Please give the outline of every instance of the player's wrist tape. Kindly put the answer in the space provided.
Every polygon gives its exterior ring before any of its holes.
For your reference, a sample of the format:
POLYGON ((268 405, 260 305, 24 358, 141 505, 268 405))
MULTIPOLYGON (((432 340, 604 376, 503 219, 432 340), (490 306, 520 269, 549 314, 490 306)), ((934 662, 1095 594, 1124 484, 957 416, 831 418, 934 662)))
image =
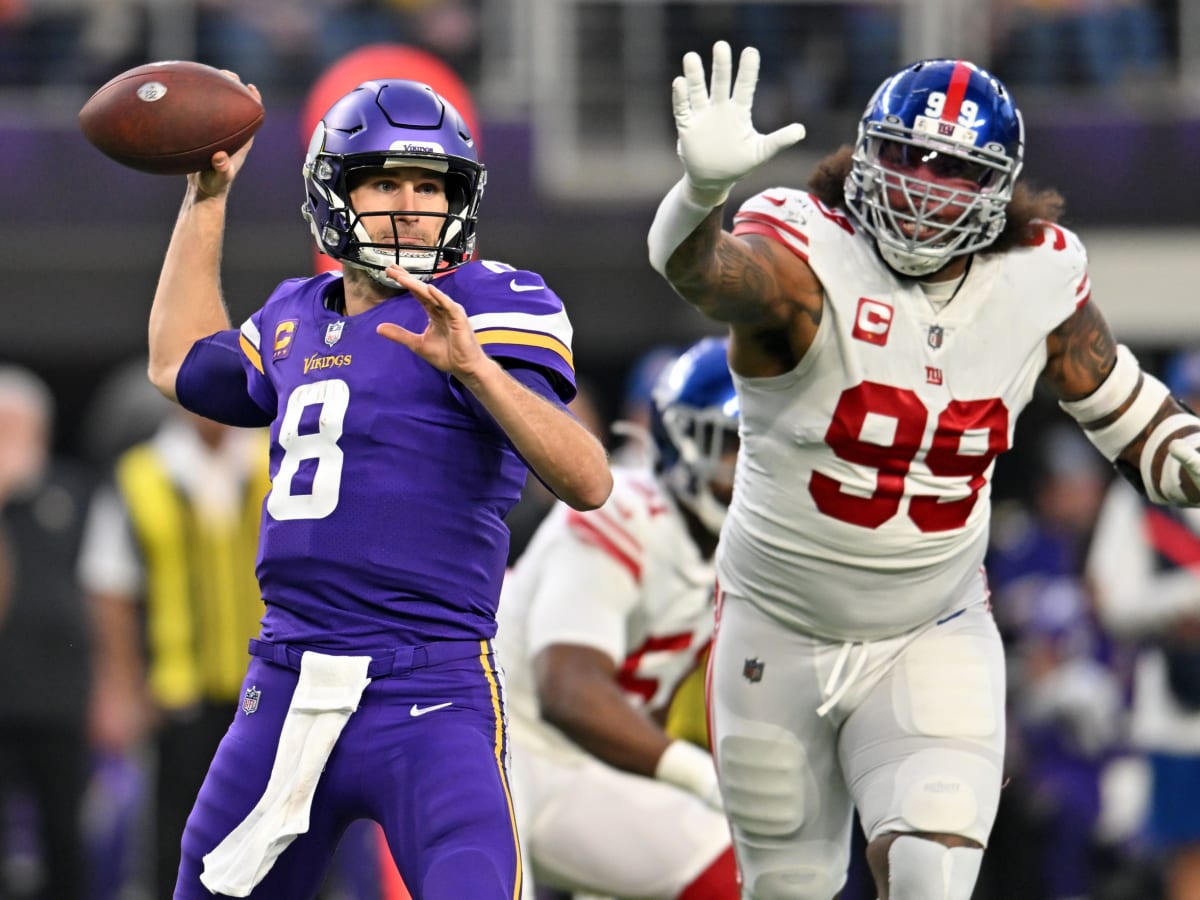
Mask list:
POLYGON ((1157 413, 1162 404, 1169 396, 1169 391, 1163 383, 1153 376, 1142 371, 1132 353, 1123 345, 1118 347, 1117 361, 1109 375, 1096 391, 1081 400, 1060 402, 1060 407, 1084 427, 1084 434, 1110 462, 1115 460, 1130 443, 1137 438, 1157 413), (1131 405, 1113 421, 1103 427, 1092 429, 1088 425, 1112 414, 1134 395, 1136 390, 1136 396, 1131 405))
POLYGON ((1200 419, 1190 414, 1181 413, 1169 417, 1157 425, 1148 437, 1139 461, 1143 484, 1148 498, 1157 503, 1192 504, 1183 490, 1181 477, 1183 466, 1178 458, 1168 451, 1165 455, 1157 477, 1154 476, 1154 460, 1163 444, 1186 448, 1194 454, 1200 454, 1200 430, 1178 436, 1181 430, 1200 426, 1200 419))
POLYGON ((735 182, 705 186, 697 185, 689 175, 680 180, 683 185, 685 199, 691 204, 699 208, 706 208, 711 209, 723 204, 727 199, 735 182))
POLYGON ((1094 445, 1111 461, 1115 460, 1126 447, 1139 436, 1149 422, 1153 420, 1164 401, 1170 396, 1169 391, 1163 383, 1153 376, 1144 374, 1140 390, 1130 407, 1113 422, 1102 428, 1085 432, 1094 445))
POLYGON ((687 741, 676 739, 665 749, 656 766, 655 779, 677 786, 699 797, 717 810, 721 807, 720 793, 713 759, 707 751, 687 741))
POLYGON ((732 185, 719 192, 696 188, 685 175, 667 194, 659 206, 648 234, 648 244, 650 261, 655 270, 664 275, 668 259, 683 242, 726 198, 732 185))
POLYGON ((1121 406, 1136 389, 1141 371, 1139 364, 1130 350, 1124 344, 1117 347, 1116 361, 1112 370, 1102 383, 1090 396, 1074 401, 1061 401, 1060 406, 1078 422, 1083 425, 1105 418, 1121 406))

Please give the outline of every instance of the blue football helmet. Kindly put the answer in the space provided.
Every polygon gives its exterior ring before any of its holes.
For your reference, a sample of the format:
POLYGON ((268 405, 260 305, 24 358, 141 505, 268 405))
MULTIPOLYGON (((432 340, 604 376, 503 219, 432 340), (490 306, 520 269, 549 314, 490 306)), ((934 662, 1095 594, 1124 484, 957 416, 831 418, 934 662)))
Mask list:
POLYGON ((653 391, 652 433, 656 446, 658 471, 677 498, 714 534, 719 532, 728 506, 713 494, 712 482, 733 483, 733 470, 724 458, 730 448, 736 448, 740 406, 727 362, 728 339, 708 337, 691 346, 662 372, 653 391))
POLYGON ((993 242, 1005 226, 1006 212, 1023 159, 1024 134, 1022 118, 1003 84, 987 72, 964 60, 940 59, 917 62, 885 80, 870 101, 861 120, 845 190, 847 206, 862 227, 875 239, 881 256, 896 272, 920 278, 942 268, 951 258, 981 250, 993 242), (911 175, 922 166, 945 183, 940 183, 911 175))
POLYGON ((474 139, 459 112, 425 83, 396 79, 382 79, 363 83, 335 103, 318 123, 310 141, 303 170, 307 196, 301 210, 321 251, 344 263, 364 269, 383 284, 397 286, 382 273, 387 266, 397 262, 418 278, 449 269, 468 261, 474 252, 478 211, 486 180, 485 167, 478 161, 474 139), (436 245, 421 247, 374 243, 351 206, 348 174, 361 167, 415 166, 444 174, 449 205, 436 245))
POLYGON ((1174 353, 1166 361, 1162 371, 1162 379, 1170 391, 1176 398, 1190 405, 1200 396, 1200 351, 1188 349, 1174 353))

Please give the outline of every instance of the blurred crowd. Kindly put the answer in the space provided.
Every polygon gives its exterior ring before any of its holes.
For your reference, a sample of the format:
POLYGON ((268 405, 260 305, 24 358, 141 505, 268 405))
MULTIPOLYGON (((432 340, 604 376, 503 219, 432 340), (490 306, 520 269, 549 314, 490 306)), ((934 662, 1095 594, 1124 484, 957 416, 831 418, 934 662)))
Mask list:
POLYGON ((249 4, 231 0, 1 0, 0 5, 0 86, 81 85, 97 86, 125 69, 154 59, 186 58, 237 71, 243 80, 271 90, 298 93, 332 62, 366 42, 416 45, 436 54, 468 78, 476 72, 480 37, 478 0, 264 0, 249 4))
MULTIPOLYGON (((362 43, 394 42, 422 47, 449 62, 472 87, 478 85, 485 21, 512 21, 519 0, 261 0, 255 3, 209 0, 0 0, 0 86, 97 85, 128 67, 156 58, 189 58, 230 69, 279 96, 309 83, 330 63, 362 43)), ((761 48, 768 80, 762 99, 765 111, 802 116, 818 108, 857 106, 898 63, 903 52, 904 5, 876 2, 840 3, 664 3, 664 59, 677 59, 684 51, 710 45, 715 35, 761 48)), ((1014 88, 1064 87, 1110 89, 1173 75, 1179 57, 1179 0, 994 0, 979 8, 977 43, 995 72, 1014 88)), ((623 3, 595 4, 583 25, 604 34, 604 16, 620 17, 623 3)))
MULTIPOLYGON (((769 119, 811 115, 813 110, 858 108, 882 80, 904 61, 904 11, 910 5, 873 2, 822 4, 670 4, 668 22, 670 59, 711 42, 711 34, 729 35, 732 43, 757 45, 763 56, 762 71, 768 79, 756 102, 769 119)), ((983 33, 971 55, 986 55, 987 67, 1021 94, 1049 89, 1108 91, 1172 76, 1177 61, 1177 0, 994 0, 977 6, 976 23, 983 33)), ((946 53, 967 52, 963 47, 946 53)))

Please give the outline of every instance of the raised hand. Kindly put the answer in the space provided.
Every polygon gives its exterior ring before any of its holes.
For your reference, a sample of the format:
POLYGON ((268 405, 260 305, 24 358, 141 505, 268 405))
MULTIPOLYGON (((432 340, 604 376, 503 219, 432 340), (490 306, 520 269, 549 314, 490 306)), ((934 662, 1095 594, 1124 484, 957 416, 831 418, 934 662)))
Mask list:
POLYGON ((416 333, 393 323, 382 323, 377 328, 377 333, 407 347, 432 365, 466 382, 487 359, 462 306, 430 283, 417 279, 400 266, 392 265, 385 270, 388 276, 414 295, 430 317, 424 332, 416 333))
MULTIPOLYGON (((218 196, 227 193, 231 184, 244 164, 253 142, 252 138, 232 155, 224 151, 214 153, 209 169, 187 175, 199 198, 218 196)), ((250 84, 246 88, 261 102, 261 95, 256 85, 250 84)), ((237 79, 236 73, 229 70, 222 70, 225 74, 237 79)))
POLYGON ((678 135, 678 153, 683 162, 695 201, 712 206, 724 201, 734 183, 782 150, 802 140, 806 131, 801 123, 792 123, 766 135, 759 133, 752 123, 752 106, 759 73, 760 58, 756 48, 748 47, 741 52, 737 74, 734 80, 730 44, 720 40, 713 47, 711 91, 705 84, 703 63, 696 52, 688 52, 683 59, 683 75, 676 77, 672 84, 674 114, 678 135))

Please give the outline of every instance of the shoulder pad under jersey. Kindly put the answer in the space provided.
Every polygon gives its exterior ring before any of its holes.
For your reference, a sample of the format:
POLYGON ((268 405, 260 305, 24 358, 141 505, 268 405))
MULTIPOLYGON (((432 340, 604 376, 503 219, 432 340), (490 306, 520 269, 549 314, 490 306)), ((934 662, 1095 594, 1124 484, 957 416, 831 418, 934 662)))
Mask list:
POLYGON ((490 260, 476 260, 459 267, 435 281, 435 285, 464 307, 481 344, 490 355, 519 360, 547 369, 575 385, 572 347, 573 329, 561 300, 539 274, 490 260))

